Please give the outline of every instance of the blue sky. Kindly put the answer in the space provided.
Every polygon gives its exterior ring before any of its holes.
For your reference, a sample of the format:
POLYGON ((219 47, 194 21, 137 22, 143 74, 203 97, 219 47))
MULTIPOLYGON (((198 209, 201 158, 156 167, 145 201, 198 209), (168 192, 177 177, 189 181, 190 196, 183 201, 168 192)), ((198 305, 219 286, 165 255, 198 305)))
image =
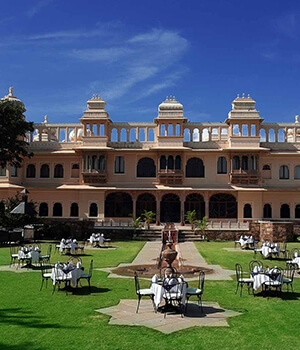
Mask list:
POLYGON ((157 115, 157 107, 168 95, 172 95, 184 105, 185 116, 192 122, 215 122, 224 121, 237 94, 248 93, 257 101, 257 108, 266 122, 293 122, 296 114, 300 114, 300 20, 300 3, 290 0, 228 1, 206 0, 108 0, 15 0, 1 2, 0 25, 0 96, 6 95, 9 86, 13 86, 16 96, 23 100, 27 109, 27 119, 36 122, 43 122, 43 116, 47 114, 50 122, 77 122, 86 107, 86 101, 94 94, 99 94, 107 103, 107 109, 113 121, 152 121, 157 115))

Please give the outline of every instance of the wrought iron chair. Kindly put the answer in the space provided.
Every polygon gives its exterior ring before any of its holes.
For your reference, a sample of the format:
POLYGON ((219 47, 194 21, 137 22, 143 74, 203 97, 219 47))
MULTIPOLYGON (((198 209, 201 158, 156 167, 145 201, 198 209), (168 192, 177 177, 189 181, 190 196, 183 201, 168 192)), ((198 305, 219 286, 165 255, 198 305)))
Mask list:
POLYGON ((154 292, 149 288, 141 289, 140 287, 139 278, 137 272, 135 272, 134 275, 135 286, 137 297, 138 295, 138 302, 137 306, 136 313, 138 313, 139 308, 142 297, 150 297, 150 298, 152 301, 153 307, 155 312, 157 312, 156 307, 154 301, 154 292))
POLYGON ((67 295, 67 287, 70 286, 71 280, 71 276, 69 276, 66 274, 60 269, 56 267, 54 267, 54 277, 51 273, 51 278, 53 278, 53 289, 52 294, 54 294, 56 287, 57 284, 59 290, 62 283, 66 285, 65 286, 66 293, 67 295))
POLYGON ((18 260, 18 247, 16 246, 10 246, 10 267, 13 263, 14 266, 15 264, 18 260))
POLYGON ((263 263, 261 261, 257 260, 251 260, 249 263, 249 272, 251 273, 253 270, 254 272, 255 266, 258 270, 263 269, 263 263))
POLYGON ((201 270, 199 273, 198 280, 198 284, 197 288, 187 288, 186 295, 186 303, 185 312, 187 309, 188 302, 190 297, 195 296, 198 298, 198 304, 201 309, 202 314, 203 313, 202 298, 202 297, 204 290, 205 273, 201 270))
POLYGON ((287 249, 287 242, 284 242, 282 246, 281 248, 280 246, 280 248, 279 254, 282 254, 284 259, 286 259, 288 250, 287 249))
POLYGON ((51 254, 52 250, 52 244, 49 244, 47 251, 47 254, 43 255, 40 256, 40 261, 44 263, 46 263, 44 262, 50 263, 51 254))
POLYGON ((297 264, 291 264, 287 266, 286 270, 284 270, 284 272, 282 280, 283 285, 286 284, 287 286, 287 290, 289 290, 289 286, 291 286, 292 293, 293 291, 294 293, 293 286, 293 281, 296 268, 297 264))
POLYGON ((240 286, 240 296, 242 296, 242 291, 244 284, 246 284, 248 289, 248 294, 250 290, 251 287, 253 291, 253 278, 251 277, 245 278, 244 275, 242 267, 240 264, 236 264, 235 268, 236 272, 237 287, 236 288, 235 294, 237 294, 238 289, 240 286))
POLYGON ((181 317, 184 317, 184 306, 183 302, 184 296, 184 288, 186 288, 186 282, 177 280, 176 283, 174 283, 170 289, 165 289, 163 296, 164 300, 165 300, 164 313, 164 318, 165 318, 168 312, 175 312, 179 311, 181 313, 181 317))
POLYGON ((46 281, 46 287, 47 289, 48 280, 51 279, 52 275, 52 266, 48 264, 49 265, 44 264, 41 260, 40 265, 40 267, 42 280, 40 290, 41 291, 43 287, 44 281, 46 281))
POLYGON ((265 293, 267 293, 268 297, 269 297, 271 290, 274 289, 277 293, 281 292, 283 283, 283 274, 284 270, 279 267, 274 267, 269 271, 270 277, 270 279, 269 280, 264 282, 263 287, 265 293))
MULTIPOLYGON (((93 258, 90 262, 89 272, 87 274, 83 274, 80 278, 79 280, 84 279, 86 279, 88 282, 89 289, 91 289, 90 283, 91 277, 92 279, 93 267, 93 258)), ((80 258, 76 258, 78 259, 78 262, 82 261, 81 260, 80 258)), ((78 284, 78 281, 77 282, 78 284)))

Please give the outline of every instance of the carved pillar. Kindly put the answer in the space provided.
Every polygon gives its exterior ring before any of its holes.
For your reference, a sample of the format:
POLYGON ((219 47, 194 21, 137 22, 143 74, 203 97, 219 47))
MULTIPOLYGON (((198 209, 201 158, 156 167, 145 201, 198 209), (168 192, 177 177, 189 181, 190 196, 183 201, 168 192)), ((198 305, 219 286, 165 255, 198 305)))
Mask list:
POLYGON ((156 225, 159 225, 160 223, 160 205, 161 195, 160 195, 156 193, 156 212, 157 210, 156 215, 156 225))

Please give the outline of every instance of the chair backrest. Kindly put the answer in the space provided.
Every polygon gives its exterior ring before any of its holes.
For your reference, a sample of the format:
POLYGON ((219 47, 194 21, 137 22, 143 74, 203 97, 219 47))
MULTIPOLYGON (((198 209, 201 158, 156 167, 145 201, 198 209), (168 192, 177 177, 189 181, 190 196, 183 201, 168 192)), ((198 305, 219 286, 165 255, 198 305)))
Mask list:
POLYGON ((296 265, 298 264, 289 264, 284 272, 284 276, 285 276, 293 281, 294 276, 296 268, 296 265))
POLYGON ((175 300, 181 301, 181 300, 183 297, 183 288, 188 284, 185 282, 180 282, 176 281, 175 283, 169 286, 171 288, 163 288, 165 289, 164 293, 164 297, 169 300, 175 300))
POLYGON ((251 260, 249 263, 249 272, 251 273, 254 269, 255 267, 259 268, 263 268, 263 265, 261 261, 257 260, 251 260))
POLYGON ((284 271, 282 268, 275 266, 270 269, 269 273, 274 273, 275 276, 276 274, 276 281, 278 281, 282 283, 282 282, 284 271))
POLYGON ((201 270, 199 272, 198 287, 203 293, 204 290, 204 286, 205 276, 205 272, 201 270))
POLYGON ((50 258, 51 255, 52 249, 52 244, 49 244, 47 252, 47 256, 48 254, 50 258))
POLYGON ((93 270, 93 258, 90 262, 89 273, 90 276, 92 276, 93 270))
POLYGON ((243 270, 241 265, 237 263, 235 266, 236 271, 236 275, 237 281, 241 278, 242 278, 243 274, 243 270))
POLYGON ((137 294, 140 289, 140 285, 138 275, 136 271, 134 273, 135 287, 137 294))
POLYGON ((72 262, 73 265, 75 265, 79 262, 82 263, 82 262, 81 258, 76 256, 76 257, 73 256, 69 258, 68 261, 68 262, 72 262))

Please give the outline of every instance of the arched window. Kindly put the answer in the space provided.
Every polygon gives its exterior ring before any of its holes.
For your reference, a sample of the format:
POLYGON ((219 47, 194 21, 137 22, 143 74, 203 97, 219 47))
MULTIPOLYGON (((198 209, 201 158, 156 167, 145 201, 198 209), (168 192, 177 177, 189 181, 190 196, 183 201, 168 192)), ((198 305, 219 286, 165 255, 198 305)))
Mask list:
POLYGON ((54 168, 54 178, 63 178, 64 176, 64 169, 62 164, 56 164, 54 168))
POLYGON ((27 166, 26 173, 26 177, 29 178, 35 178, 36 176, 36 169, 34 164, 30 164, 27 166))
POLYGON ((294 179, 300 179, 300 167, 298 164, 296 167, 295 165, 294 174, 294 179))
POLYGON ((106 168, 106 160, 105 155, 104 157, 103 155, 99 157, 99 169, 101 170, 105 170, 106 168))
POLYGON ((175 158, 175 168, 176 170, 180 170, 181 168, 181 158, 178 154, 175 158))
POLYGON ((281 167, 280 165, 279 175, 279 179, 289 179, 289 169, 287 165, 282 165, 281 167))
POLYGON ((248 160, 248 156, 242 156, 242 170, 248 170, 249 168, 248 160))
POLYGON ((167 165, 166 158, 164 155, 160 157, 160 169, 162 170, 166 169, 167 165))
POLYGON ((78 217, 79 215, 79 209, 78 204, 74 202, 74 203, 71 204, 70 209, 70 216, 73 217, 78 217))
POLYGON ((190 193, 192 194, 187 195, 184 203, 184 214, 188 213, 186 212, 195 210, 196 212, 196 218, 200 220, 201 219, 205 216, 205 204, 203 196, 199 194, 195 193, 190 193))
POLYGON ((98 207, 96 203, 91 203, 89 209, 89 216, 92 217, 97 217, 98 215, 98 207))
POLYGON ((227 172, 227 159, 224 157, 222 156, 218 158, 217 165, 217 173, 220 174, 226 174, 227 172))
POLYGON ((141 216, 144 211, 151 211, 155 213, 156 213, 156 201, 155 196, 149 193, 144 193, 140 195, 139 195, 136 202, 136 217, 137 217, 141 216))
POLYGON ((125 173, 125 163, 124 156, 116 156, 115 161, 115 173, 117 173, 121 174, 125 173))
POLYGON ((205 167, 204 167, 202 159, 194 157, 195 158, 191 158, 187 161, 186 168, 186 177, 192 177, 203 178, 205 173, 205 167))
POLYGON ((39 215, 40 217, 44 216, 48 216, 48 204, 44 202, 42 203, 40 203, 39 210, 39 215))
POLYGON ((106 197, 105 204, 105 217, 129 217, 132 213, 133 215, 133 202, 131 197, 128 193, 122 192, 116 192, 110 194, 106 197))
POLYGON ((212 196, 211 196, 209 204, 209 217, 212 218, 237 218, 237 204, 236 199, 233 195, 223 193, 219 193, 212 196))
POLYGON ((239 170, 240 168, 240 160, 239 156, 234 156, 233 158, 232 167, 233 165, 233 170, 239 170))
POLYGON ((75 163, 76 164, 72 164, 71 173, 71 178, 78 178, 79 176, 79 171, 80 167, 79 164, 75 163))
POLYGON ((295 218, 300 218, 300 204, 297 204, 295 207, 295 218))
POLYGON ((263 164, 262 170, 271 170, 271 169, 270 165, 266 165, 268 164, 264 165, 263 164))
POLYGON ((282 204, 280 210, 280 218, 290 218, 290 208, 288 204, 282 204))
POLYGON ((252 218, 252 208, 250 204, 248 203, 244 205, 244 218, 252 218))
POLYGON ((156 167, 153 159, 151 158, 146 157, 144 158, 143 158, 138 161, 137 170, 137 177, 156 177, 156 167))
POLYGON ((174 169, 174 160, 173 156, 169 155, 171 156, 168 156, 168 160, 167 163, 168 169, 174 169))
POLYGON ((272 206, 269 204, 265 204, 263 210, 263 218, 272 218, 272 206))
POLYGON ((40 177, 43 178, 49 178, 50 171, 49 170, 49 165, 47 164, 43 164, 40 169, 40 177))
POLYGON ((0 166, 0 176, 4 176, 2 177, 6 176, 6 170, 7 170, 6 166, 0 166))
POLYGON ((62 215, 62 207, 61 203, 55 203, 53 207, 53 216, 61 217, 62 215))

